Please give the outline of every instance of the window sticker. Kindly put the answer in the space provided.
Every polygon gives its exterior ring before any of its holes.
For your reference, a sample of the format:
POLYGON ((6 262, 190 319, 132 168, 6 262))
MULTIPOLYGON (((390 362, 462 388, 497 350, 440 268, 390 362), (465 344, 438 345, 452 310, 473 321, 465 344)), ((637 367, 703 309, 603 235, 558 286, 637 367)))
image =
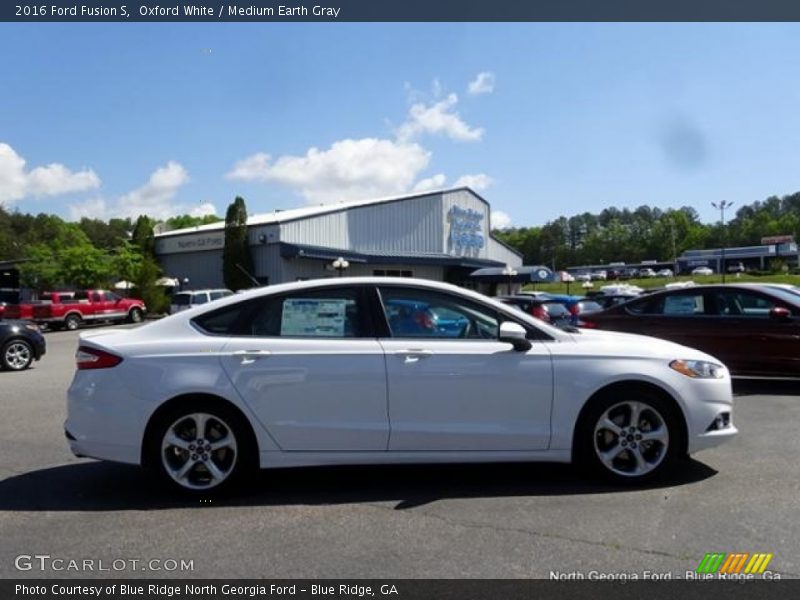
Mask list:
POLYGON ((344 337, 345 328, 345 316, 348 300, 342 299, 290 298, 284 300, 281 325, 281 336, 290 336, 344 337))

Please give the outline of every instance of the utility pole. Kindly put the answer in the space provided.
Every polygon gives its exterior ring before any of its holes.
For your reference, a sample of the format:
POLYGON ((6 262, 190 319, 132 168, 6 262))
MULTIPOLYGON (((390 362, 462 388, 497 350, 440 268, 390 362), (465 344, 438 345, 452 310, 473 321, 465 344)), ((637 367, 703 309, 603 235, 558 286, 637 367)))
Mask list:
POLYGON ((714 202, 711 203, 714 208, 720 210, 721 216, 721 233, 722 237, 721 242, 721 264, 720 268, 722 273, 722 283, 724 284, 726 280, 725 249, 726 244, 725 225, 725 209, 730 207, 735 203, 724 200, 718 203, 714 202))

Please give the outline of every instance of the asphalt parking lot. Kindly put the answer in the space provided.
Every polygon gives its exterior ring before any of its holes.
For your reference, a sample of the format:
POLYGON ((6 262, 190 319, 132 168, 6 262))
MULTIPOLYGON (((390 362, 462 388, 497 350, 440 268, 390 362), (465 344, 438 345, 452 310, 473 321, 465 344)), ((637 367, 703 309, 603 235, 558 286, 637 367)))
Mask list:
POLYGON ((477 578, 550 577, 551 572, 660 573, 678 576, 696 568, 706 552, 774 552, 770 569, 784 577, 800 577, 800 438, 795 427, 800 421, 800 385, 737 384, 735 421, 742 434, 732 443, 697 455, 673 481, 647 489, 614 488, 584 481, 569 466, 549 465, 322 468, 261 472, 244 495, 231 500, 192 504, 161 491, 147 474, 134 467, 73 458, 64 439, 65 393, 73 373, 77 332, 47 333, 48 355, 26 373, 0 373, 0 541, 0 577, 62 577, 477 578), (19 555, 46 555, 66 561, 19 571, 19 555), (57 569, 52 566, 100 558, 110 571, 57 569), (191 571, 171 570, 171 561, 192 561, 191 571))

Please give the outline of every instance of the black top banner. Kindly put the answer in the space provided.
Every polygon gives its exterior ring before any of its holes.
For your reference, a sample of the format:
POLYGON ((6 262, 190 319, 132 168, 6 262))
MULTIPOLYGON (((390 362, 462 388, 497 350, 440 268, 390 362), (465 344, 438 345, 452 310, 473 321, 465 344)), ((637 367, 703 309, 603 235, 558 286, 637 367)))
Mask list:
POLYGON ((313 2, 285 0, 281 1, 245 0, 238 2, 191 0, 183 2, 167 0, 142 2, 108 1, 41 0, 37 2, 4 2, 0 8, 0 21, 13 22, 304 22, 602 22, 679 22, 698 21, 743 22, 800 21, 800 3, 796 0, 488 0, 317 0, 313 2))

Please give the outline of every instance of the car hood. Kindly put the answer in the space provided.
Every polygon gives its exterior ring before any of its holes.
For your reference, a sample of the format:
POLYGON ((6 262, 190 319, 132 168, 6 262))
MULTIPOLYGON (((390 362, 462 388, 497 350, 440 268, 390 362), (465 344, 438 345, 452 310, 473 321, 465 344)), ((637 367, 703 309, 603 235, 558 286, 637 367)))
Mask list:
POLYGON ((648 357, 655 358, 701 360, 710 361, 722 365, 722 361, 702 351, 662 339, 649 336, 619 332, 581 329, 579 333, 574 333, 570 335, 578 352, 613 357, 648 357))

